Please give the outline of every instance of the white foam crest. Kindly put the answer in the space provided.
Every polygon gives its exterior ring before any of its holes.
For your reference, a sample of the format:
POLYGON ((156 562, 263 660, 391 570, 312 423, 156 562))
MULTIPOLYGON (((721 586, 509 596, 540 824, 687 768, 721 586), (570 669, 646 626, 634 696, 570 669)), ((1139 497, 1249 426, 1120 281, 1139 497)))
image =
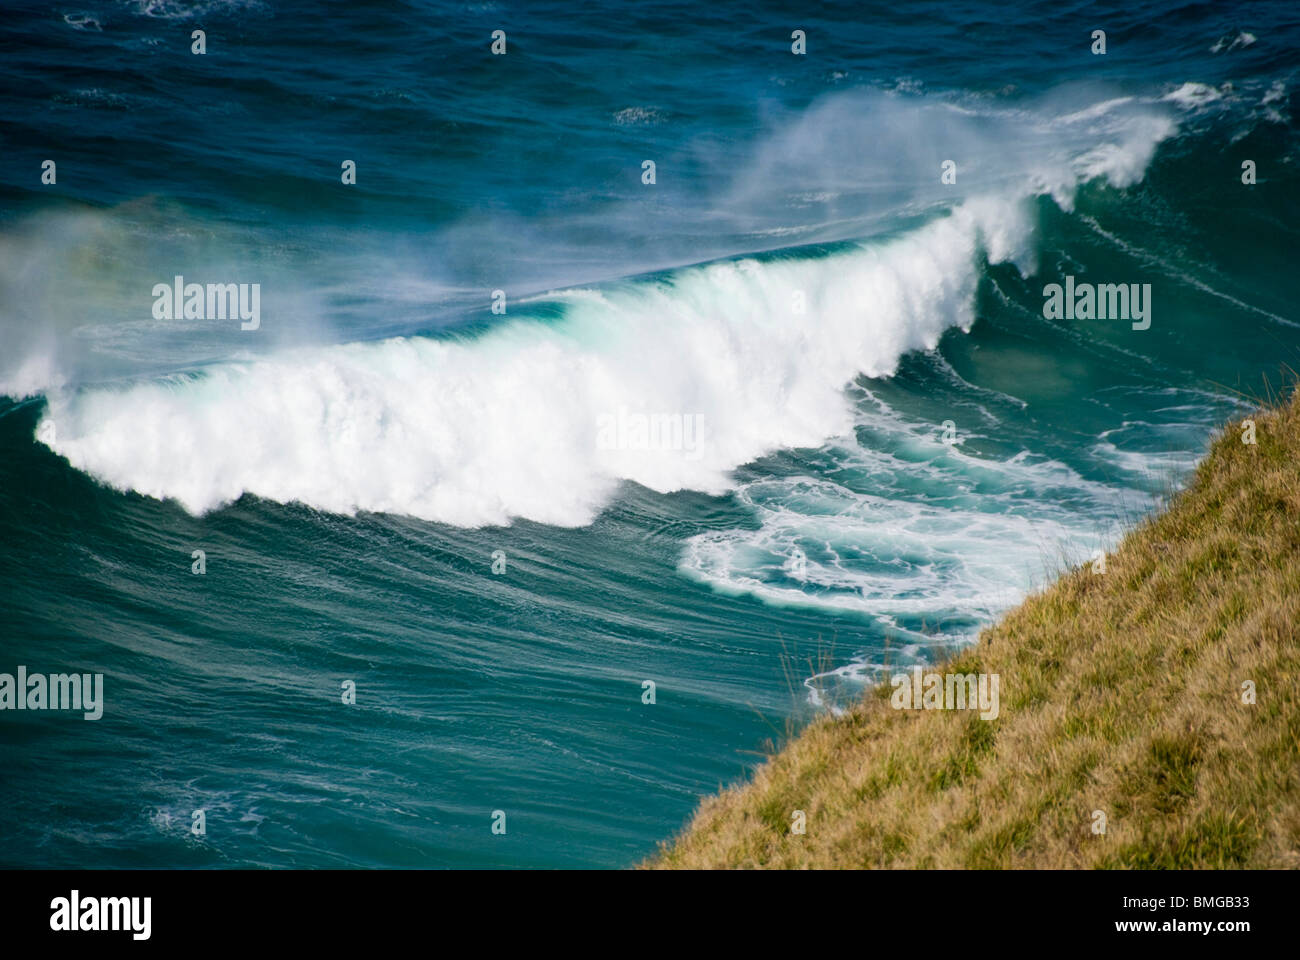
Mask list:
POLYGON ((820 259, 724 262, 679 271, 662 280, 621 283, 601 291, 558 292, 566 311, 562 321, 515 320, 470 340, 414 338, 295 351, 274 358, 213 366, 195 379, 53 393, 45 417, 55 425, 51 446, 75 465, 114 487, 176 500, 193 513, 207 511, 248 493, 334 512, 386 511, 467 526, 506 523, 516 516, 564 526, 589 523, 622 479, 658 490, 726 490, 731 470, 775 448, 814 445, 848 427, 852 414, 843 388, 856 375, 889 376, 904 352, 933 347, 946 328, 971 324, 978 236, 989 235, 1009 254, 1029 225, 1018 210, 988 207, 977 214, 964 208, 884 245, 862 247, 820 259), (600 418, 621 413, 694 417, 706 426, 691 449, 645 449, 599 443, 600 418), (794 310, 799 291, 807 302, 804 314, 794 310))
POLYGON ((1177 104, 1185 108, 1193 108, 1202 106, 1222 99, 1222 94, 1215 88, 1204 83, 1188 81, 1160 99, 1177 104))

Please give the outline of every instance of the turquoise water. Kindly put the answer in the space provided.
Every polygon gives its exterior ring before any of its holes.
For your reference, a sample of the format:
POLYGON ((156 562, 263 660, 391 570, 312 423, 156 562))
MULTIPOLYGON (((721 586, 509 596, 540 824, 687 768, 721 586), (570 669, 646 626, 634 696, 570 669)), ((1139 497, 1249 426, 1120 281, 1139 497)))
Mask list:
POLYGON ((660 3, 598 14, 557 5, 370 4, 319 12, 310 4, 147 2, 16 8, 0 29, 0 649, 0 671, 104 673, 103 719, 57 712, 0 712, 0 862, 13 867, 630 866, 679 828, 702 796, 741 777, 792 724, 843 705, 885 670, 927 661, 957 646, 1067 564, 1085 561, 1184 482, 1217 425, 1279 385, 1300 341, 1295 301, 1297 24, 1285 5, 1105 7, 918 5, 879 14, 831 4, 821 13, 660 3), (1045 319, 1043 288, 1066 280, 1151 284, 1150 328, 1121 319, 1045 319), (155 317, 153 287, 185 280, 261 284, 261 323, 155 317), (636 418, 654 416, 681 430, 639 447, 636 418), (188 53, 194 28, 207 30, 208 54, 188 53), (1107 55, 1088 52, 1094 28, 1107 29, 1107 55), (807 31, 808 55, 790 54, 793 28, 807 31), (505 57, 487 51, 496 28, 509 36, 505 57), (57 160, 57 183, 39 183, 46 158, 57 160))

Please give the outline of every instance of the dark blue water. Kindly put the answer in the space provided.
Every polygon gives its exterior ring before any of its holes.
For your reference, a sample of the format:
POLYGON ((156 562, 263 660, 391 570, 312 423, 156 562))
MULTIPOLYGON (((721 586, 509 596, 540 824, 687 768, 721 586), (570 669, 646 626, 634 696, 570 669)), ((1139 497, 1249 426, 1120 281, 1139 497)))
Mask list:
POLYGON ((1293 277, 1300 196, 1295 92, 1300 27, 1288 4, 908 4, 903 7, 647 4, 600 10, 550 3, 459 5, 138 2, 7 6, 0 47, 0 672, 104 674, 103 718, 66 711, 0 711, 0 862, 13 866, 629 866, 681 826, 701 796, 746 774, 767 742, 891 669, 951 650, 1058 570, 1104 549, 1184 481, 1216 426, 1277 386, 1300 341, 1293 277), (1150 327, 1121 318, 1047 319, 1043 289, 1066 280, 1150 285, 1150 327), (184 282, 259 285, 256 330, 228 316, 159 317, 154 288, 184 282))

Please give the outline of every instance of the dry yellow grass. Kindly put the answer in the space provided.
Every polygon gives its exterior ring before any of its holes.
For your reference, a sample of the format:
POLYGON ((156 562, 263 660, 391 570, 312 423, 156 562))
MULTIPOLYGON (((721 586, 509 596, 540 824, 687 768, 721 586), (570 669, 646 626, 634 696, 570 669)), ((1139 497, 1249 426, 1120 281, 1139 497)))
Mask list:
POLYGON ((1289 404, 1254 415, 1257 444, 1243 444, 1240 422, 1225 427, 1190 484, 1164 512, 1140 524, 1110 556, 1101 575, 1085 563, 1025 602, 936 672, 1000 674, 1000 717, 988 722, 969 710, 892 710, 885 685, 844 715, 815 721, 758 769, 751 781, 706 799, 685 832, 645 865, 651 867, 1163 868, 1300 867, 1300 393, 1289 404), (796 809, 807 815, 804 835, 790 830, 796 809), (1243 703, 1243 682, 1255 683, 1257 702, 1243 703), (1094 810, 1108 818, 1104 835, 1093 832, 1094 810))

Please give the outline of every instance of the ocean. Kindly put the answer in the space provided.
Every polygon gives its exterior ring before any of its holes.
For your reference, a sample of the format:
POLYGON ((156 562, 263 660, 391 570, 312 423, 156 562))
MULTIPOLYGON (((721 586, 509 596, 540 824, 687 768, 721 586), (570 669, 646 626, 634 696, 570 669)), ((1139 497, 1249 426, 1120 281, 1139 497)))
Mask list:
POLYGON ((0 710, 0 865, 11 867, 632 867, 680 829, 703 797, 742 778, 789 732, 896 671, 943 656, 1070 565, 1096 561, 1187 481, 1216 427, 1274 394, 1300 359, 1296 261, 1300 200, 1300 20, 1292 3, 1178 3, 628 4, 74 0, 68 4, 5 3, 0 46, 0 673, 103 675, 102 717, 49 708, 0 710), (1089 292, 1090 309, 1048 310, 1052 285, 1089 292))

